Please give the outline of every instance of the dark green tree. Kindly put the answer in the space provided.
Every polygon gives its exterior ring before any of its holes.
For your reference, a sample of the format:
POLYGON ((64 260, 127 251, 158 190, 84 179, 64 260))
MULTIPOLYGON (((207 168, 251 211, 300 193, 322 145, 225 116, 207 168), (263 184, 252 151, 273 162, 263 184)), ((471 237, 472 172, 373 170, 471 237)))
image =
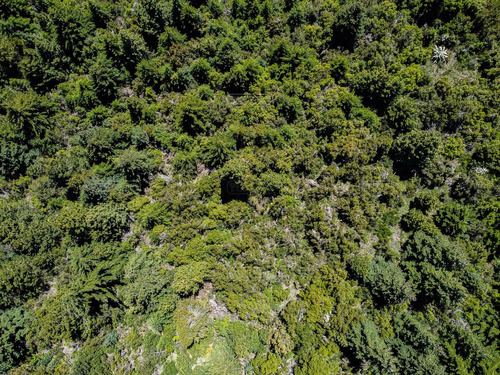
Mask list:
POLYGON ((371 292, 378 301, 382 303, 400 304, 410 302, 415 298, 415 296, 410 283, 406 278, 402 270, 394 263, 390 261, 385 261, 381 259, 378 259, 372 263, 372 269, 368 279, 371 292))
POLYGON ((129 183, 137 185, 139 188, 143 188, 147 183, 151 174, 156 170, 156 163, 148 153, 143 151, 138 151, 133 148, 124 151, 114 160, 117 171, 125 177, 129 183))
POLYGON ((424 169, 432 165, 438 156, 441 143, 440 137, 438 133, 421 130, 413 130, 397 138, 394 143, 391 151, 391 155, 394 161, 394 168, 401 176, 406 177, 422 173, 424 169))
POLYGON ((108 104, 116 98, 118 94, 118 88, 123 79, 119 70, 113 66, 112 61, 104 57, 100 56, 90 68, 89 74, 97 96, 103 104, 108 104))
POLYGON ((26 345, 26 336, 28 331, 28 327, 30 319, 29 314, 24 310, 20 308, 12 308, 12 309, 1 311, 0 316, 0 371, 5 372, 18 364, 28 352, 26 345))
POLYGON ((6 99, 3 101, 2 106, 5 112, 5 118, 6 122, 2 124, 1 132, 3 137, 28 141, 37 138, 44 138, 49 130, 53 127, 53 122, 52 117, 55 112, 55 105, 47 97, 37 94, 31 90, 27 92, 16 92, 8 93, 6 99))

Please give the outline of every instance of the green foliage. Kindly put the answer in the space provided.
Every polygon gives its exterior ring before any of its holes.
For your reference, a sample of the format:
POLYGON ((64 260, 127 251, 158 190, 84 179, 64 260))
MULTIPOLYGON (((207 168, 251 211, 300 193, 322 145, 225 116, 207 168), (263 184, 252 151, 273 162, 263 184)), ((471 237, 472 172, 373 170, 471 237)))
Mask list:
POLYGON ((2 103, 2 108, 5 115, 0 130, 2 138, 15 139, 26 141, 34 139, 43 139, 54 124, 51 119, 54 113, 54 104, 45 97, 37 94, 34 91, 30 90, 26 92, 8 92, 2 103))
POLYGON ((145 205, 149 203, 149 201, 148 197, 144 196, 138 196, 128 202, 127 206, 129 210, 135 213, 142 209, 145 205))
POLYGON ((79 60, 82 51, 86 33, 90 31, 92 26, 82 9, 76 9, 75 7, 76 3, 72 1, 56 1, 49 9, 49 14, 53 19, 54 24, 58 41, 66 55, 75 62, 79 60))
POLYGON ((154 259, 151 253, 139 252, 130 256, 127 263, 124 268, 124 275, 126 279, 126 284, 121 288, 120 293, 121 298, 126 306, 130 309, 132 313, 137 313, 141 314, 149 311, 153 311, 159 308, 171 312, 175 307, 175 299, 168 298, 168 286, 172 279, 157 267, 154 259), (162 300, 161 296, 165 296, 165 300, 162 300), (168 305, 163 306, 164 302, 168 305), (173 302, 173 306, 169 305, 173 302))
POLYGON ((436 214, 435 219, 436 224, 438 225, 444 234, 449 235, 456 237, 460 236, 466 233, 471 214, 467 207, 455 203, 453 204, 444 206, 439 209, 436 214))
POLYGON ((15 308, 2 311, 0 318, 0 325, 1 329, 0 340, 0 371, 5 372, 14 366, 15 366, 23 359, 27 352, 27 348, 25 342, 28 330, 29 318, 27 311, 19 308, 15 308))
POLYGON ((363 35, 367 20, 363 4, 353 1, 346 3, 334 17, 329 36, 331 39, 331 43, 348 49, 353 49, 356 44, 358 39, 363 35))
POLYGON ((387 119, 389 126, 393 129, 398 133, 405 133, 413 130, 418 129, 420 124, 418 114, 418 108, 415 103, 415 102, 408 98, 403 97, 391 104, 387 111, 387 119))
POLYGON ((400 304, 407 303, 414 299, 414 293, 409 282, 407 281, 403 272, 396 264, 390 261, 388 262, 378 258, 372 265, 371 273, 368 278, 371 292, 376 299, 385 303, 400 304))
POLYGON ((322 346, 318 349, 311 352, 306 360, 304 360, 304 365, 298 369, 297 374, 302 374, 306 375, 319 374, 323 375, 342 372, 339 356, 339 347, 332 343, 328 345, 322 346))
POLYGON ((43 212, 32 206, 29 202, 21 201, 10 204, 5 201, 0 201, 0 240, 2 244, 9 247, 18 254, 25 255, 48 254, 57 247, 58 231, 53 220, 44 220, 43 212))
POLYGON ((436 304, 439 307, 445 309, 455 308, 462 302, 466 295, 466 290, 451 272, 439 269, 437 269, 429 264, 424 264, 422 267, 422 284, 421 288, 423 300, 429 302, 436 304))
POLYGON ((261 175, 259 184, 261 192, 263 196, 274 197, 281 195, 286 188, 290 185, 290 181, 288 176, 281 174, 273 172, 268 172, 261 175))
POLYGON ((227 342, 227 341, 218 339, 214 342, 212 347, 207 348, 208 360, 205 366, 209 374, 221 374, 228 375, 237 373, 241 372, 241 364, 237 360, 234 355, 233 351, 227 342))
POLYGON ((439 148, 441 141, 438 133, 419 130, 414 130, 397 138, 394 143, 391 151, 394 162, 394 166, 400 175, 405 176, 421 173, 433 163, 439 154, 439 148))
POLYGON ((13 142, 2 142, 0 145, 0 175, 8 179, 18 177, 25 172, 27 167, 30 163, 38 154, 35 150, 30 150, 24 145, 20 145, 13 142))
POLYGON ((234 139, 226 137, 220 137, 215 136, 213 137, 203 139, 201 145, 201 149, 202 159, 206 165, 210 168, 214 168, 223 166, 223 164, 233 156, 235 147, 236 145, 234 139))
POLYGON ((407 313, 397 315, 394 320, 395 336, 392 343, 395 353, 399 361, 400 371, 422 373, 428 372, 438 374, 446 374, 446 367, 441 364, 439 354, 444 351, 440 346, 436 337, 427 326, 413 316, 407 313))
POLYGON ((108 201, 111 190, 121 181, 117 176, 92 176, 91 178, 84 182, 82 188, 81 193, 83 201, 87 203, 104 203, 108 201))
POLYGON ((177 172, 182 174, 188 177, 192 177, 196 175, 197 169, 197 165, 198 155, 194 152, 186 152, 182 151, 177 153, 172 162, 172 165, 177 172))
POLYGON ((256 373, 260 375, 269 375, 277 373, 281 365, 281 361, 280 357, 273 353, 269 353, 267 356, 263 355, 255 358, 252 362, 256 367, 256 373))
POLYGON ((360 361, 369 361, 370 370, 375 374, 382 374, 396 370, 396 361, 390 348, 385 341, 381 338, 376 325, 373 321, 366 319, 361 322, 354 330, 349 339, 352 350, 356 351, 355 357, 360 361))
POLYGON ((208 108, 206 102, 195 96, 191 96, 176 108, 177 120, 180 130, 181 130, 192 136, 199 134, 207 134, 211 129, 207 115, 208 108))
POLYGON ((112 1, 108 0, 0 0, 0 373, 73 374, 284 374, 391 373, 414 374, 488 374, 499 369, 498 278, 500 242, 498 87, 500 67, 498 1, 419 1, 177 0, 112 1))
POLYGON ((45 283, 43 279, 43 274, 39 268, 35 268, 30 264, 26 258, 19 257, 16 259, 3 262, 0 268, 0 307, 3 309, 19 305, 31 298, 36 297, 41 290, 45 287, 45 283))
POLYGON ((349 272, 352 276, 355 279, 363 282, 367 280, 370 276, 372 269, 371 271, 370 259, 367 257, 359 255, 354 255, 349 261, 349 269, 348 267, 349 272))
POLYGON ((71 375, 84 375, 111 374, 109 366, 106 362, 106 356, 104 352, 101 347, 96 347, 88 346, 82 350, 77 353, 75 360, 72 367, 71 375))
MULTIPOLYGON (((401 89, 401 83, 397 78, 385 70, 381 69, 372 69, 363 71, 354 76, 352 84, 357 93, 361 96, 366 104, 380 111, 384 110, 396 97, 401 89)), ((409 115, 407 114, 398 113, 394 111, 402 112, 401 106, 403 102, 399 102, 394 105, 391 111, 388 111, 390 118, 396 123, 395 125, 401 127, 406 125, 401 124, 396 125, 398 122, 403 122, 407 121, 404 117, 409 115)), ((404 110, 409 111, 406 107, 404 110)))
POLYGON ((227 318, 217 322, 216 328, 219 334, 226 336, 229 340, 230 345, 237 357, 242 358, 249 358, 252 353, 256 353, 261 350, 262 344, 259 338, 258 332, 240 321, 230 322, 227 318))
POLYGON ((416 231, 410 238, 405 247, 405 254, 408 259, 420 262, 424 262, 432 264, 437 267, 442 267, 451 270, 460 270, 468 264, 466 256, 460 246, 452 243, 445 237, 439 234, 431 235, 422 231, 416 231))
POLYGON ((450 159, 455 159, 461 157, 465 152, 465 148, 462 137, 455 137, 453 136, 446 139, 446 142, 444 146, 443 155, 450 159))
POLYGON ((428 213, 433 211, 440 204, 439 199, 434 192, 430 191, 423 191, 417 195, 410 204, 410 208, 416 208, 424 213, 428 213))
POLYGON ((180 343, 182 344, 184 348, 189 348, 193 343, 197 343, 208 334, 209 326, 209 317, 208 313, 209 311, 204 303, 196 300, 191 300, 187 299, 179 303, 174 313, 174 318, 176 323, 175 326, 180 343))
POLYGON ((210 74, 212 68, 209 62, 206 59, 202 58, 193 62, 190 67, 191 74, 198 84, 209 84, 210 74))
POLYGON ((65 206, 61 209, 58 216, 56 220, 57 225, 64 234, 68 235, 76 242, 81 242, 85 241, 88 237, 87 227, 85 218, 87 211, 81 204, 74 204, 65 206))
POLYGON ((119 337, 117 333, 115 332, 111 332, 107 334, 103 342, 103 346, 107 347, 111 347, 115 345, 118 341, 119 337))
POLYGON ((439 229, 436 226, 431 218, 425 215, 422 211, 415 209, 410 209, 408 213, 404 215, 401 221, 402 226, 406 231, 410 232, 419 231, 423 231, 430 234, 435 234, 439 233, 439 229))
POLYGON ((90 236, 93 240, 105 242, 120 239, 121 236, 127 222, 127 216, 123 210, 116 206, 107 204, 109 205, 98 205, 89 210, 85 216, 85 225, 89 232, 90 236))
POLYGON ((276 106, 279 112, 287 121, 287 122, 291 123, 298 119, 298 118, 302 112, 302 106, 300 101, 297 97, 280 96, 277 101, 276 106))
POLYGON ((73 109, 77 109, 81 108, 88 109, 94 108, 98 103, 98 98, 94 90, 94 87, 90 79, 86 77, 74 77, 73 79, 67 82, 62 83, 58 86, 61 90, 65 97, 66 104, 73 109))
POLYGON ((500 140, 494 140, 490 142, 485 144, 484 144, 474 152, 473 156, 475 160, 476 160, 495 173, 498 173, 500 170, 498 166, 500 165, 500 140))
POLYGON ((178 374, 178 372, 174 362, 172 361, 165 363, 163 370, 162 375, 174 375, 178 374))
POLYGON ((51 340, 77 340, 83 337, 88 337, 109 319, 109 311, 110 305, 116 303, 117 299, 112 288, 117 279, 117 267, 103 262, 91 271, 77 278, 65 288, 61 288, 54 297, 45 300, 42 306, 35 311, 35 320, 30 333, 30 340, 41 347, 50 346, 51 340), (100 318, 100 314, 105 318, 100 318))
POLYGON ((176 269, 172 285, 174 289, 179 295, 184 296, 188 296, 193 294, 197 292, 203 281, 206 276, 207 270, 207 264, 203 262, 199 262, 197 263, 193 263, 186 265, 181 266, 176 269))
POLYGON ((108 59, 102 57, 93 64, 89 72, 91 81, 95 91, 96 95, 103 104, 108 104, 117 97, 117 86, 121 80, 120 71, 113 66, 112 62, 108 59))
POLYGON ((246 59, 240 64, 236 64, 231 68, 230 72, 224 75, 224 86, 228 92, 239 93, 248 91, 253 84, 255 84, 263 72, 263 69, 259 62, 253 59, 246 59))
POLYGON ((152 157, 147 153, 132 148, 124 151, 115 160, 115 164, 117 171, 121 173, 127 180, 130 184, 135 184, 141 188, 147 184, 150 175, 156 169, 156 165, 152 157))
POLYGON ((232 66, 238 61, 241 51, 239 45, 229 38, 224 38, 219 42, 215 56, 215 66, 223 72, 229 71, 232 66))
POLYGON ((286 331, 286 330, 283 326, 275 327, 272 332, 270 340, 271 345, 276 353, 281 356, 285 356, 293 350, 294 344, 290 336, 286 331))
POLYGON ((168 212, 166 206, 160 203, 154 202, 156 203, 149 203, 143 206, 136 214, 137 220, 142 227, 148 229, 152 229, 154 226, 169 223, 169 217, 168 212))

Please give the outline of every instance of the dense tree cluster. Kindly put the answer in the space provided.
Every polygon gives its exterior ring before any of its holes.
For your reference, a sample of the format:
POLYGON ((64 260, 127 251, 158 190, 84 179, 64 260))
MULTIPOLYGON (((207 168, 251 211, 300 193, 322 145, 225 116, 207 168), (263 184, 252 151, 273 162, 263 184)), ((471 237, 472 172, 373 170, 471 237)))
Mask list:
POLYGON ((281 374, 318 375, 356 373, 387 374, 494 374, 500 370, 500 152, 500 5, 498 1, 312 0, 0 0, 0 374, 281 374))

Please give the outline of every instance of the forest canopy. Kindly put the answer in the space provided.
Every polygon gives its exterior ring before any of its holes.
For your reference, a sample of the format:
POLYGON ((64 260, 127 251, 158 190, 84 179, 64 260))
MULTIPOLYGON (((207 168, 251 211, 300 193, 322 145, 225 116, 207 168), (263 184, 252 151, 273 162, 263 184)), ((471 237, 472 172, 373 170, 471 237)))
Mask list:
POLYGON ((264 0, 0 0, 0 374, 25 374, 197 374, 314 375, 347 374, 496 374, 500 369, 500 6, 499 0, 264 0))

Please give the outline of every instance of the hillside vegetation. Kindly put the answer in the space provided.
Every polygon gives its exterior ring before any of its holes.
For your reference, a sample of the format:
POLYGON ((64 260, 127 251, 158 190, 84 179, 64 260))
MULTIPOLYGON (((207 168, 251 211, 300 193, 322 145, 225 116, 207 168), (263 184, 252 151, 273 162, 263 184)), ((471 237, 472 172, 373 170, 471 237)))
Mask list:
POLYGON ((500 1, 482 0, 0 0, 0 374, 143 375, 193 374, 197 375, 460 374, 496 374, 500 369, 500 1))

